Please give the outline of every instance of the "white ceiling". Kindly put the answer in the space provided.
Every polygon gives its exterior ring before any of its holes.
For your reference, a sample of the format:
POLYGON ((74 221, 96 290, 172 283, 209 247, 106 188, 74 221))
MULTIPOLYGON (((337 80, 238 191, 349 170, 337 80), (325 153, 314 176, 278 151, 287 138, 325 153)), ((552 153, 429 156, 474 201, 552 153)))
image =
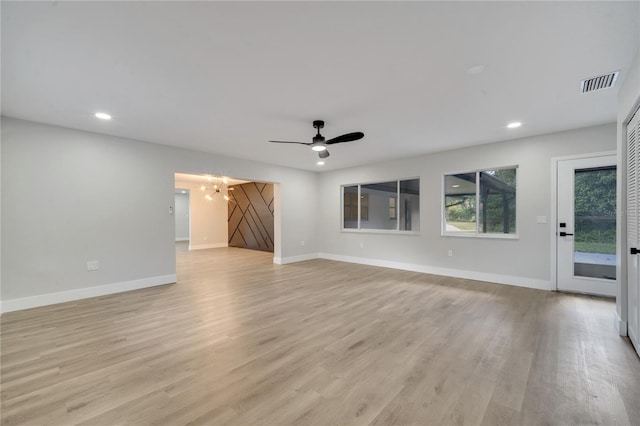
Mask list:
POLYGON ((4 115, 113 135, 312 170, 326 170, 615 121, 617 88, 583 95, 578 92, 581 79, 621 69, 621 80, 639 47, 640 2, 254 2, 2 2, 2 109, 4 115), (364 140, 332 146, 326 166, 316 166, 317 155, 304 146, 269 144, 268 139, 310 141, 314 133, 311 120, 325 119, 324 136, 330 138, 346 132, 364 131, 364 140), (92 117, 97 110, 111 113, 114 119, 107 123, 92 117), (481 63, 485 71, 471 76, 466 70, 481 63), (524 122, 520 129, 508 130, 505 124, 516 120, 524 122))

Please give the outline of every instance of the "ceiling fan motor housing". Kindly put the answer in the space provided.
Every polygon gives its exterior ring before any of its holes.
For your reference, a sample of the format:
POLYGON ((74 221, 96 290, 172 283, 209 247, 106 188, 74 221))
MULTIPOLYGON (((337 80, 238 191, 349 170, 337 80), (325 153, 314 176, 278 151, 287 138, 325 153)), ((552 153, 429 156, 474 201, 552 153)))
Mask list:
POLYGON ((320 129, 324 128, 325 122, 322 120, 313 120, 313 127, 318 130, 316 134, 313 138, 311 143, 308 143, 296 141, 276 141, 270 140, 269 142, 277 143, 298 144, 310 146, 313 151, 318 152, 319 157, 322 159, 329 157, 329 153, 327 149, 327 145, 355 141, 364 137, 364 133, 360 132, 355 132, 346 134, 333 138, 326 142, 325 141, 325 137, 320 134, 320 129))

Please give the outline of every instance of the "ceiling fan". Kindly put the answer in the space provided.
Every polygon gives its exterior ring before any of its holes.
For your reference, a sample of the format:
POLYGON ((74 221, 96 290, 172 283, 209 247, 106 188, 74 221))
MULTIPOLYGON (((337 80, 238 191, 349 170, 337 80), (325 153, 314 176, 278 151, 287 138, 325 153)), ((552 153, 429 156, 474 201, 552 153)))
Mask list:
POLYGON ((320 129, 324 128, 324 121, 320 120, 315 120, 313 123, 313 127, 317 129, 317 133, 309 143, 293 141, 277 141, 271 140, 268 142, 277 143, 289 143, 300 144, 310 146, 312 150, 318 152, 319 157, 322 159, 329 157, 329 153, 327 149, 327 145, 355 141, 363 138, 365 133, 359 132, 348 133, 325 141, 325 137, 320 134, 320 129))

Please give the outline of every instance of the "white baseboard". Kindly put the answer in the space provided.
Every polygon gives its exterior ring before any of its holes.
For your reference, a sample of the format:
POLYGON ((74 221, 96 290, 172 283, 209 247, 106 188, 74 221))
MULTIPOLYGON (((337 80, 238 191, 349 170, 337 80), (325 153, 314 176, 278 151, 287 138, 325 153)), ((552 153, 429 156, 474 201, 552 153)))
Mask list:
POLYGON ((319 253, 318 258, 375 266, 425 273, 430 274, 460 278, 529 288, 544 290, 551 290, 552 281, 515 276, 497 274, 444 268, 390 261, 324 253, 319 253))
POLYGON ((94 297, 112 294, 156 286, 175 283, 177 279, 176 274, 170 274, 117 283, 77 289, 22 298, 5 300, 0 302, 0 312, 3 313, 27 309, 94 297))
POLYGON ((288 264, 303 261, 309 260, 316 259, 319 257, 319 253, 310 253, 312 254, 307 254, 303 255, 287 257, 284 258, 276 257, 273 258, 273 263, 276 264, 288 264))
MULTIPOLYGON (((282 258, 274 257, 273 263, 282 265, 319 258, 344 262, 397 269, 430 274, 496 283, 545 290, 551 290, 551 281, 522 277, 444 268, 375 259, 338 255, 326 253, 311 253, 303 255, 282 258)), ((125 282, 48 294, 8 300, 0 302, 0 313, 9 312, 81 299, 100 296, 176 282, 176 274, 153 277, 125 282)), ((622 334, 620 330, 624 330, 625 336, 627 331, 626 322, 622 321, 616 317, 616 328, 622 334)), ((226 247, 229 245, 212 244, 207 246, 201 245, 189 249, 191 250, 210 248, 226 247)))
POLYGON ((184 238, 176 238, 176 240, 174 241, 179 242, 190 241, 190 238, 188 237, 184 238))
POLYGON ((619 315, 617 311, 614 314, 614 326, 620 336, 627 336, 628 334, 627 322, 622 320, 619 315))
POLYGON ((638 356, 640 357, 640 343, 637 336, 634 335, 631 329, 628 329, 629 333, 628 334, 631 342, 638 356))
POLYGON ((206 249, 219 248, 228 247, 228 243, 215 243, 211 244, 205 244, 193 245, 189 245, 189 251, 196 250, 206 249))

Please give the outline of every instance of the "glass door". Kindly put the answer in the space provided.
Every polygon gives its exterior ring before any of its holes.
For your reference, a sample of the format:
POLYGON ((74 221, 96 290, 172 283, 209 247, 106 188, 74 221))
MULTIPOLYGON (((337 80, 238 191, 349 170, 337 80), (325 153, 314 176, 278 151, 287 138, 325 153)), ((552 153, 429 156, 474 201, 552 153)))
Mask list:
POLYGON ((616 269, 616 175, 615 156, 598 157, 558 161, 558 171, 557 214, 558 220, 556 236, 557 240, 557 286, 558 290, 616 297, 617 292, 616 269))

